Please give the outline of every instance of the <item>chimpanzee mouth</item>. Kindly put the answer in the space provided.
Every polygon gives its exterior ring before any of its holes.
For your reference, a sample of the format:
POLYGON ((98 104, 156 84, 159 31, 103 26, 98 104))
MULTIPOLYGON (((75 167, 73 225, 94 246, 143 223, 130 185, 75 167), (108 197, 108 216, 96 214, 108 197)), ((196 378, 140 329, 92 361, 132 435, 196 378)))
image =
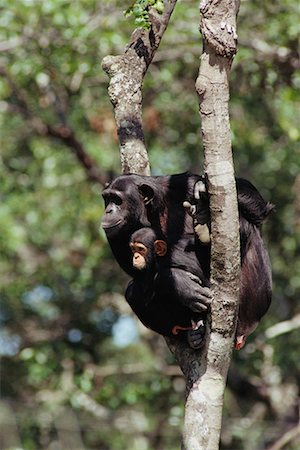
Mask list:
POLYGON ((124 219, 121 219, 115 223, 111 224, 103 222, 102 223, 101 225, 104 230, 114 228, 118 226, 123 220, 124 219))

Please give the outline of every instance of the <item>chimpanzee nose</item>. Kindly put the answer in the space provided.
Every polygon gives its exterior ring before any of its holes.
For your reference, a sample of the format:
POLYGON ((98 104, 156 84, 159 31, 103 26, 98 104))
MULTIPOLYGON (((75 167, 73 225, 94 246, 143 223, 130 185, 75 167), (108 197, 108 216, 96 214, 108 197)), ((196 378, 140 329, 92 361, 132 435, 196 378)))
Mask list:
POLYGON ((115 213, 118 209, 117 205, 116 205, 113 203, 112 203, 108 205, 106 209, 106 214, 111 214, 115 213))

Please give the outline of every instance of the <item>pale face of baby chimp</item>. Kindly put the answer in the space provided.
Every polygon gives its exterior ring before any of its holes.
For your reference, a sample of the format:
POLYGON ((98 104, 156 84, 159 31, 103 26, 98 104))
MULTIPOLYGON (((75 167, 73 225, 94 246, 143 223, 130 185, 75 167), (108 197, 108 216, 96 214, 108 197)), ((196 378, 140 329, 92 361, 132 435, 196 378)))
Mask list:
POLYGON ((133 242, 129 244, 133 254, 133 262, 132 262, 134 267, 139 270, 143 270, 146 269, 147 265, 147 260, 149 266, 149 252, 145 245, 139 242, 133 242))
POLYGON ((165 241, 161 240, 157 240, 151 228, 144 228, 139 230, 132 235, 131 241, 129 245, 133 254, 133 259, 132 261, 133 267, 139 270, 144 270, 152 268, 154 261, 155 255, 160 256, 164 256, 167 251, 167 245, 165 241))

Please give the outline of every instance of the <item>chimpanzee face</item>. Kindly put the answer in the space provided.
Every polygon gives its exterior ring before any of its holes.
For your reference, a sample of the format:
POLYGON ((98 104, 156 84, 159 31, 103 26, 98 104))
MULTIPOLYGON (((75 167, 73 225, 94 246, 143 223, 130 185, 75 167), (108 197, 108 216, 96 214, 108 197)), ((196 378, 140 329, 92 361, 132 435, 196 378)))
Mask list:
POLYGON ((136 182, 134 176, 120 176, 115 180, 106 188, 104 190, 102 194, 105 204, 105 212, 102 221, 102 226, 108 238, 112 238, 116 236, 121 236, 125 233, 130 233, 143 226, 149 226, 149 222, 147 218, 147 213, 145 203, 145 199, 136 182))
POLYGON ((117 232, 125 226, 127 218, 127 210, 123 192, 113 189, 106 189, 102 194, 104 199, 105 205, 105 213, 102 219, 102 226, 106 233, 109 234, 117 232))
POLYGON ((152 260, 151 256, 150 251, 143 243, 139 242, 130 242, 130 247, 132 251, 133 257, 133 267, 139 270, 143 270, 151 267, 149 267, 152 260))
POLYGON ((139 270, 148 270, 152 269, 155 255, 161 257, 165 255, 167 251, 167 245, 165 241, 156 239, 156 235, 155 231, 151 228, 147 227, 148 228, 142 228, 138 230, 131 236, 131 240, 129 244, 133 255, 133 262, 132 260, 133 267, 139 270))

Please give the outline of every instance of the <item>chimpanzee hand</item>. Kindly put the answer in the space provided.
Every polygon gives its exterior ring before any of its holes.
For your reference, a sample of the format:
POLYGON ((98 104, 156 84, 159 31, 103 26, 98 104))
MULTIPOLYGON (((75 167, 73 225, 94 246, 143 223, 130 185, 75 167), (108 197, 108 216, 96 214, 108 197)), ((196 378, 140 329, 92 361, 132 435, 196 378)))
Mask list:
POLYGON ((159 273, 156 289, 164 295, 172 296, 193 311, 200 313, 206 312, 210 308, 211 300, 211 292, 209 287, 203 286, 201 281, 198 277, 187 271, 176 267, 177 268, 169 268, 164 270, 159 273))
POLYGON ((210 221, 209 216, 209 212, 208 199, 205 185, 203 181, 198 181, 195 185, 194 190, 194 194, 195 204, 191 204, 190 202, 186 201, 182 204, 188 213, 193 219, 195 231, 199 239, 202 244, 210 244, 210 236, 209 223, 210 221))
POLYGON ((201 313, 206 311, 210 309, 212 297, 210 288, 202 285, 202 281, 196 276, 191 273, 187 272, 186 273, 192 282, 190 286, 192 293, 192 298, 190 298, 188 306, 192 311, 201 313))

